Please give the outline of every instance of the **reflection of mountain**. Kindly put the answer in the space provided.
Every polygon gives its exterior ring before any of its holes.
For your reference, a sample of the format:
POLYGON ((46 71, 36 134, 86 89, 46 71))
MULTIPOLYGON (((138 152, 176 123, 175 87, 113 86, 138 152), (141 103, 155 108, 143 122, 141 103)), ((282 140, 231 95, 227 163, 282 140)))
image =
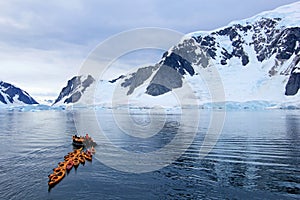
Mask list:
POLYGON ((286 130, 287 136, 293 143, 294 146, 298 146, 298 142, 300 141, 300 126, 299 121, 300 119, 298 115, 288 114, 287 114, 285 118, 286 126, 286 130))
MULTIPOLYGON (((247 197, 251 197, 250 199, 297 199, 300 193, 298 176, 299 176, 298 164, 299 150, 299 136, 297 140, 299 115, 288 115, 284 112, 227 112, 228 119, 221 136, 214 148, 205 158, 199 158, 199 151, 203 143, 203 135, 205 135, 206 126, 200 126, 200 131, 197 135, 192 145, 177 159, 169 166, 158 171, 158 177, 163 177, 164 184, 176 189, 171 189, 167 191, 174 196, 187 196, 191 199, 205 199, 213 197, 216 199, 248 199, 247 197), (275 129, 273 124, 277 124, 275 129)), ((206 113, 204 119, 210 118, 206 113)))
POLYGON ((38 102, 31 97, 27 92, 11 84, 1 81, 0 82, 0 104, 11 105, 19 105, 34 104, 38 104, 38 102))
POLYGON ((285 118, 286 120, 286 127, 289 128, 285 131, 288 133, 295 133, 295 137, 296 135, 300 136, 300 126, 299 121, 300 119, 298 115, 296 115, 289 113, 291 114, 287 114, 285 118))

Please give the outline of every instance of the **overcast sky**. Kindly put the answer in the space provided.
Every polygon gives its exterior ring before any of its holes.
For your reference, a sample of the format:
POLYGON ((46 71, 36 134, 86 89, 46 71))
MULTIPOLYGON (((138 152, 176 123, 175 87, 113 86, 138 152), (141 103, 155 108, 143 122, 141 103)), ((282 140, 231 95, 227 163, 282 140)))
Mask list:
POLYGON ((1 72, 0 80, 12 83, 24 89, 34 97, 43 95, 48 96, 56 96, 69 78, 76 75, 83 61, 94 48, 102 41, 111 36, 120 32, 135 28, 148 27, 159 27, 172 29, 183 33, 187 33, 200 30, 211 30, 226 25, 232 21, 247 18, 266 10, 271 10, 279 6, 295 2, 297 0, 193 0, 181 1, 167 0, 163 1, 153 0, 148 1, 138 0, 127 1, 115 0, 104 1, 92 0, 79 0, 65 1, 53 0, 48 2, 35 0, 0 0, 0 68, 1 72))

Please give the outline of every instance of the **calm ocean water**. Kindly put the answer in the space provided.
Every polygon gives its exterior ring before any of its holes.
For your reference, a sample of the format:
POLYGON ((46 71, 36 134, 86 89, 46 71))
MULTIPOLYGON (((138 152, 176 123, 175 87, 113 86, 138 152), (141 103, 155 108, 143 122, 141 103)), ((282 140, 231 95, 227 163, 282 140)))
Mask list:
MULTIPOLYGON (((125 170, 121 171, 107 164, 111 162, 121 166, 125 169, 135 169, 135 165, 127 166, 127 162, 121 159, 116 160, 114 153, 108 151, 105 162, 98 157, 91 162, 72 170, 61 182, 49 191, 47 183, 49 174, 59 161, 63 161, 63 156, 72 150, 71 137, 77 130, 74 122, 78 119, 86 119, 88 124, 90 113, 83 110, 71 111, 51 111, 29 112, 7 111, 1 110, 0 115, 0 141, 1 145, 0 154, 0 199, 132 199, 300 199, 300 113, 296 111, 237 111, 227 112, 223 130, 216 144, 210 153, 204 158, 199 158, 199 150, 203 142, 210 120, 210 112, 201 112, 199 127, 190 147, 179 157, 166 167, 143 173, 132 173, 125 170)), ((109 141, 120 148, 129 152, 142 153, 146 154, 165 147, 180 133, 189 134, 189 130, 193 130, 198 124, 193 122, 194 116, 189 116, 182 121, 179 114, 169 115, 165 118, 157 114, 153 116, 158 119, 163 119, 164 124, 162 128, 158 127, 160 131, 149 139, 143 139, 124 134, 120 128, 114 123, 114 119, 107 110, 98 110, 97 115, 99 122, 109 141)), ((132 119, 139 123, 148 123, 149 115, 141 113, 131 113, 132 119)), ((97 132, 91 132, 90 135, 97 139, 97 132)), ((103 147, 102 141, 95 141, 103 147)), ((96 155, 103 153, 97 149, 96 155)), ((125 117, 120 114, 119 119, 125 117)))

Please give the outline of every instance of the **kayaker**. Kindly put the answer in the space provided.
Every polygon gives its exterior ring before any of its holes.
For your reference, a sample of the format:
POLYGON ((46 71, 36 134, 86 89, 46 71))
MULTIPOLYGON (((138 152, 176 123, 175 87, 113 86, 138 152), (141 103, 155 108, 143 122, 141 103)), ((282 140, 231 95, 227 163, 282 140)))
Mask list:
POLYGON ((91 153, 94 154, 95 154, 96 151, 94 147, 92 145, 91 149, 91 153))

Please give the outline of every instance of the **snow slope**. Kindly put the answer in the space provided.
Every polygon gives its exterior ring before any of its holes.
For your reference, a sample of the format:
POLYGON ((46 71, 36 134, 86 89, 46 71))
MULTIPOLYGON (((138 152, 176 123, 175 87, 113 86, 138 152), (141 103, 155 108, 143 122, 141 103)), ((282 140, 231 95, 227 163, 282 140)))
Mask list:
POLYGON ((155 65, 138 69, 135 73, 124 75, 115 82, 120 93, 124 89, 122 97, 125 93, 133 104, 156 104, 152 102, 176 104, 169 96, 181 94, 178 100, 186 104, 196 98, 198 103, 203 104, 213 101, 240 102, 260 102, 264 101, 282 103, 299 101, 300 73, 300 1, 299 2, 261 13, 251 18, 232 22, 227 26, 211 31, 201 31, 190 33, 184 36, 180 42, 167 51, 155 65), (224 88, 224 98, 214 98, 212 89, 217 87, 224 88), (181 90, 187 85, 191 90, 181 90), (214 69, 218 69, 213 74, 214 69))
POLYGON ((9 83, 5 83, 7 82, 0 81, 0 104, 3 106, 16 106, 27 105, 38 104, 38 102, 34 99, 25 91, 9 83))
POLYGON ((195 105, 205 108, 220 107, 219 102, 226 102, 225 107, 230 109, 237 108, 259 108, 263 107, 276 108, 282 107, 287 108, 289 104, 297 106, 300 99, 299 89, 300 85, 300 1, 271 11, 267 11, 250 18, 232 22, 227 26, 211 31, 199 31, 187 34, 176 44, 163 54, 161 59, 157 63, 150 66, 139 67, 136 71, 124 75, 119 74, 111 81, 101 80, 96 85, 93 77, 85 76, 78 76, 71 79, 55 101, 54 105, 79 104, 93 104, 116 107, 130 106, 145 107, 161 106, 176 107, 187 107, 195 105), (96 96, 91 96, 96 89, 96 96), (89 80, 87 85, 85 80, 89 80))

